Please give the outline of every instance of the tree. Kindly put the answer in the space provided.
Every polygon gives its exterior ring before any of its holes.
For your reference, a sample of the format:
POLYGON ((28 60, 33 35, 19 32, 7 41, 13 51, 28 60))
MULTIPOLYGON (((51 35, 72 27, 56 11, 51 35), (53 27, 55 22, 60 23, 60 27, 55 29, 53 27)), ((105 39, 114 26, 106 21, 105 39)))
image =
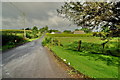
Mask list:
POLYGON ((44 32, 44 28, 40 28, 39 30, 42 34, 44 32))
POLYGON ((46 32, 47 30, 48 32, 48 26, 47 26, 44 28, 46 32))
POLYGON ((48 26, 44 27, 39 29, 39 30, 41 33, 46 32, 48 32, 48 26))
POLYGON ((34 36, 34 38, 37 38, 38 36, 38 29, 35 25, 32 29, 32 32, 34 36))
POLYGON ((105 2, 83 2, 85 3, 79 2, 65 2, 65 3, 62 7, 61 5, 61 9, 57 9, 58 14, 64 18, 67 18, 72 21, 79 26, 86 28, 91 27, 91 29, 93 29, 97 26, 101 24, 104 25, 104 29, 102 26, 103 30, 106 28, 110 29, 108 30, 118 29, 120 26, 118 28, 118 25, 120 25, 120 1, 118 2, 113 2, 115 3, 109 2, 111 3, 105 2))
POLYGON ((26 28, 25 30, 32 30, 30 28, 26 28))
POLYGON ((83 28, 79 30, 82 30, 87 33, 91 32, 91 30, 87 28, 83 28))
POLYGON ((32 29, 34 31, 38 31, 38 29, 35 25, 32 29))
POLYGON ((79 31, 79 29, 75 29, 75 31, 79 31))
POLYGON ((65 30, 62 32, 67 33, 72 33, 71 30, 65 30))

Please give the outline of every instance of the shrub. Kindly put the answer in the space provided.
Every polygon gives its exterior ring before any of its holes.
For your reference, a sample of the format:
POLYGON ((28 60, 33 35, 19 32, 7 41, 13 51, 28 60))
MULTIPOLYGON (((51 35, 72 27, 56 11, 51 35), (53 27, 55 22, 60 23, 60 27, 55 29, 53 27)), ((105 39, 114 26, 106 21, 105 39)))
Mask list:
POLYGON ((43 47, 44 46, 50 43, 51 43, 51 39, 53 38, 50 37, 46 37, 42 42, 43 47))
POLYGON ((29 34, 31 33, 26 33, 26 37, 30 39, 33 37, 29 34))
MULTIPOLYGON (((82 42, 81 47, 81 51, 87 51, 94 54, 100 54, 109 55, 116 56, 120 56, 119 52, 120 50, 118 47, 109 47, 105 46, 104 51, 102 45, 100 44, 92 43, 82 42)), ((66 49, 77 51, 78 45, 78 41, 74 41, 76 42, 71 43, 66 46, 66 49)), ((117 45, 117 43, 113 42, 108 43, 111 44, 117 45)), ((108 46, 109 46, 109 45, 108 44, 108 46)))
POLYGON ((12 45, 16 43, 18 43, 25 40, 23 37, 12 35, 4 35, 3 33, 2 38, 2 46, 5 45, 9 44, 12 45))
POLYGON ((34 36, 31 32, 27 32, 26 35, 26 37, 30 39, 34 38, 34 36))

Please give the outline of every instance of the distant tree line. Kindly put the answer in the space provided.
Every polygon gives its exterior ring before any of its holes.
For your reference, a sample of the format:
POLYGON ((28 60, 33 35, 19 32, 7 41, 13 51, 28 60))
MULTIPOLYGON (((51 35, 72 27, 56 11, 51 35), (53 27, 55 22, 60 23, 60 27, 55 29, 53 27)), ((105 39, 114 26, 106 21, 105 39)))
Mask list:
POLYGON ((35 26, 32 28, 27 28, 24 30, 32 30, 28 32, 26 32, 26 37, 32 39, 30 38, 35 38, 39 37, 44 33, 48 31, 48 26, 46 26, 42 28, 38 29, 38 28, 39 27, 35 26))

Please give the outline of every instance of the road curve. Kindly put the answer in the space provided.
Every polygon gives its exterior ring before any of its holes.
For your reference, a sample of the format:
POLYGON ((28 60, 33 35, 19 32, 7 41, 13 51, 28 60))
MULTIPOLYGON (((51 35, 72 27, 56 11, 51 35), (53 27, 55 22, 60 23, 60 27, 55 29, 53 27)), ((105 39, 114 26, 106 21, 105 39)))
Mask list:
POLYGON ((42 38, 25 44, 15 48, 9 51, 3 53, 2 58, 3 62, 2 60, 2 68, 3 70, 2 75, 3 73, 3 78, 70 78, 70 77, 67 73, 67 71, 66 71, 61 67, 60 66, 51 56, 47 50, 41 45, 42 39, 42 38))

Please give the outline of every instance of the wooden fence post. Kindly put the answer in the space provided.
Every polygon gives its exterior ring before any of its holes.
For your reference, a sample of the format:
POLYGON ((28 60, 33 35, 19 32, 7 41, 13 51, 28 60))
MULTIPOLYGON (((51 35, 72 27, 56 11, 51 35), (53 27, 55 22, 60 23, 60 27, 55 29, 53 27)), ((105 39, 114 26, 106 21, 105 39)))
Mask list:
POLYGON ((81 49, 81 45, 82 41, 80 40, 78 43, 78 49, 76 50, 80 51, 81 49))
POLYGON ((103 47, 102 54, 104 51, 105 45, 110 41, 108 40, 104 42, 103 41, 102 46, 103 47))

